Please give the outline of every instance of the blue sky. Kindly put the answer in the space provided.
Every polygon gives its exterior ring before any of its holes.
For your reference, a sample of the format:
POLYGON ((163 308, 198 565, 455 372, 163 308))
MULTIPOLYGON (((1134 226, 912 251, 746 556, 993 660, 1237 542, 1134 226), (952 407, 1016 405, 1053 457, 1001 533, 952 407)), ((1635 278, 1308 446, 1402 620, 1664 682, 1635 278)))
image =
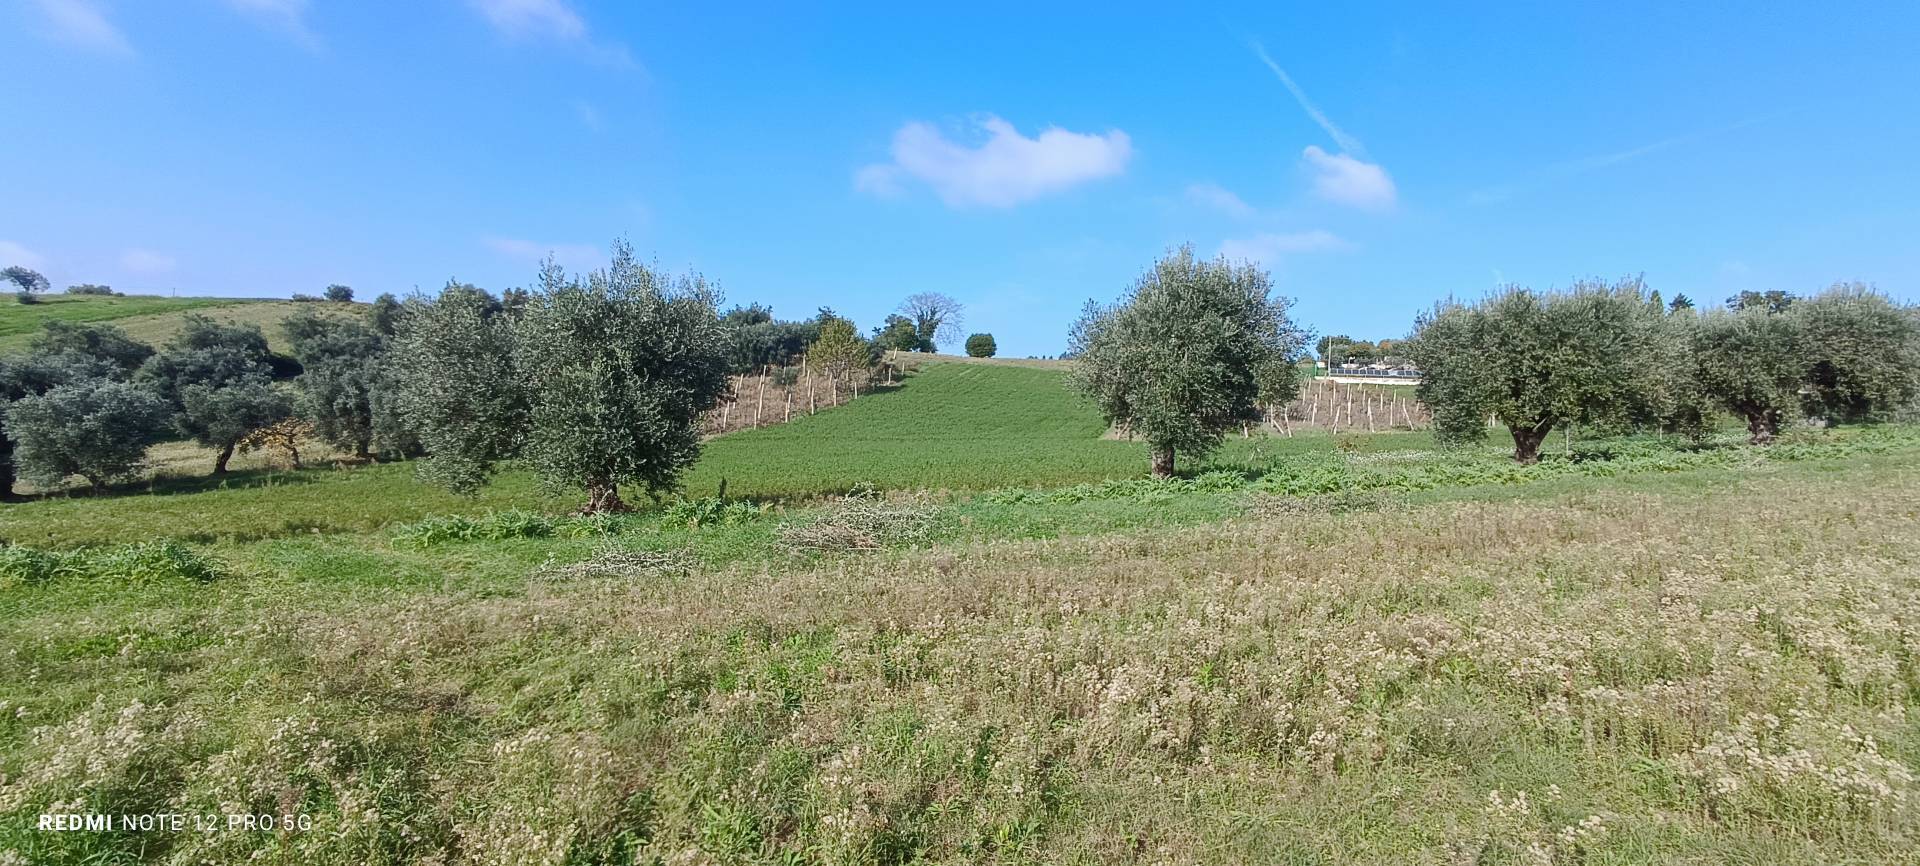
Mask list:
POLYGON ((1745 288, 1811 291, 1837 280, 1864 280, 1908 301, 1920 294, 1920 4, 1523 4, 1458 11, 1441 4, 1262 4, 1197 11, 1116 5, 650 4, 580 0, 425 0, 397 3, 284 0, 0 0, 0 101, 11 121, 0 141, 0 261, 38 267, 58 285, 100 281, 130 291, 278 297, 346 282, 363 295, 437 288, 452 276, 495 290, 529 283, 547 251, 574 268, 592 267, 618 235, 671 269, 698 268, 737 302, 760 301, 793 318, 828 304, 869 328, 911 292, 944 291, 967 305, 966 329, 994 332, 1005 355, 1055 354, 1084 301, 1114 299, 1161 251, 1178 244, 1260 260, 1314 331, 1397 337, 1437 297, 1480 295, 1502 280, 1542 287, 1643 272, 1654 288, 1711 302, 1745 288))

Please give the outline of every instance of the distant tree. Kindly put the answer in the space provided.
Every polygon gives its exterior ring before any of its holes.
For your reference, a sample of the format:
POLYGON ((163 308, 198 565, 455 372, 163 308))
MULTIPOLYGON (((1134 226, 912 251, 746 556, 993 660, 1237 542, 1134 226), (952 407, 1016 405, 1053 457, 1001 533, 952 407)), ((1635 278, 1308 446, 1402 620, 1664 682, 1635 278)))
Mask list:
POLYGON ((403 314, 404 306, 390 293, 381 293, 373 302, 367 312, 369 325, 378 333, 384 337, 391 337, 396 333, 399 317, 403 314))
POLYGON ((140 467, 147 447, 159 439, 171 412, 164 400, 147 390, 128 383, 94 379, 56 387, 40 395, 27 396, 13 402, 5 411, 7 435, 22 476, 44 487, 54 486, 73 474, 83 477, 96 492, 115 480, 133 475, 140 467))
POLYGON ((1663 314, 1666 312, 1666 306, 1661 293, 1657 289, 1648 292, 1647 304, 1651 312, 1663 314))
POLYGON ((47 292, 51 285, 46 277, 34 270, 21 266, 10 266, 0 271, 0 279, 14 283, 21 294, 32 295, 47 292))
POLYGON ((291 296, 291 300, 295 302, 306 303, 316 303, 325 300, 323 297, 311 294, 295 292, 291 296))
POLYGON ((256 325, 225 325, 202 316, 189 315, 181 332, 142 365, 135 379, 151 388, 176 409, 175 423, 182 433, 217 451, 214 474, 223 474, 239 440, 254 429, 280 420, 291 412, 290 400, 271 385, 272 366, 266 340, 256 325))
POLYGON ((323 291, 323 296, 327 301, 342 302, 351 302, 354 298, 354 291, 349 287, 342 284, 331 284, 323 291))
POLYGON ((520 288, 508 288, 502 292, 500 303, 501 310, 510 318, 517 318, 526 308, 532 296, 528 290, 520 288))
POLYGON ((1539 447, 1553 428, 1568 422, 1599 425, 1618 424, 1644 413, 1648 395, 1654 391, 1661 365, 1676 361, 1662 356, 1639 279, 1613 284, 1581 282, 1565 293, 1538 293, 1515 286, 1474 305, 1444 304, 1417 320, 1410 356, 1424 374, 1417 395, 1434 412, 1436 437, 1447 442, 1476 441, 1484 437, 1489 414, 1507 425, 1515 443, 1514 460, 1527 465, 1539 461, 1539 447))
POLYGON ((699 453, 699 418, 728 392, 726 346, 717 310, 718 293, 697 273, 672 280, 635 259, 626 241, 615 242, 609 267, 583 279, 566 277, 551 260, 543 270, 540 288, 516 326, 515 354, 529 403, 525 457, 549 485, 586 488, 586 512, 625 510, 619 488, 636 484, 652 495, 671 489, 699 453))
POLYGON ((779 321, 774 318, 771 308, 755 304, 744 308, 736 306, 720 318, 726 342, 729 367, 733 373, 742 374, 767 368, 792 364, 818 334, 818 325, 810 321, 779 321))
POLYGON ((1725 303, 1726 308, 1730 310, 1759 309, 1776 314, 1783 312, 1791 306, 1795 299, 1793 294, 1780 290, 1771 290, 1764 292, 1743 289, 1739 294, 1729 297, 1725 303))
POLYGON ((1345 358, 1345 347, 1356 342, 1349 336, 1342 334, 1322 336, 1314 343, 1314 351, 1321 361, 1331 368, 1345 358), (1335 358, 1333 353, 1340 353, 1340 358, 1335 358))
POLYGON ((1720 406, 1747 421, 1752 444, 1768 444, 1778 432, 1784 420, 1798 415, 1801 409, 1801 389, 1808 381, 1809 361, 1799 316, 1772 315, 1763 307, 1750 307, 1733 311, 1713 311, 1700 318, 1691 328, 1691 355, 1694 376, 1702 392, 1713 397, 1720 406))
POLYGON ((394 383, 393 400, 406 428, 413 432, 427 455, 418 468, 424 478, 464 494, 474 491, 492 474, 498 463, 515 453, 524 435, 527 395, 514 360, 514 333, 503 307, 483 290, 451 280, 436 298, 411 298, 399 323, 390 357, 394 383))
POLYGON ((1920 395, 1920 308, 1896 304, 1886 296, 1860 283, 1840 284, 1793 304, 1786 312, 1797 321, 1808 372, 1804 394, 1807 413, 1835 424, 1885 419, 1920 395))
POLYGON ((993 357, 997 352, 997 344, 992 334, 982 333, 977 333, 968 337, 965 344, 966 353, 971 357, 986 358, 993 357))
POLYGON ((115 296, 119 294, 106 285, 90 284, 78 284, 68 286, 65 290, 65 294, 92 296, 115 296))
POLYGON ((960 337, 963 320, 963 307, 959 302, 948 296, 935 292, 922 292, 910 296, 903 301, 898 312, 912 321, 919 343, 918 351, 935 352, 939 343, 957 341, 960 337))
POLYGON ((885 319, 884 324, 874 329, 873 341, 882 351, 897 351, 902 352, 931 351, 930 344, 923 340, 913 320, 903 315, 891 314, 885 319))
POLYGON ((1116 306, 1103 307, 1090 302, 1070 335, 1070 345, 1080 361, 1070 376, 1073 385, 1094 399, 1109 423, 1120 424, 1146 438, 1155 476, 1172 475, 1177 454, 1203 455, 1217 448, 1226 430, 1256 416, 1261 396, 1281 390, 1276 380, 1294 375, 1290 362, 1304 347, 1306 336, 1288 320, 1289 299, 1272 297, 1269 275, 1249 264, 1197 259, 1188 245, 1157 261, 1116 306))
POLYGON ((819 336, 807 351, 808 362, 837 381, 846 379, 856 371, 865 371, 871 362, 870 345, 862 339, 851 321, 831 315, 830 311, 824 311, 826 320, 819 327, 819 336))
POLYGON ((1685 293, 1677 293, 1673 299, 1667 305, 1669 314, 1676 313, 1684 310, 1691 311, 1695 306, 1692 300, 1685 293))
POLYGON ((301 414, 311 422, 316 435, 336 447, 349 450, 358 458, 370 458, 376 434, 373 394, 379 384, 385 340, 379 332, 355 319, 323 315, 304 308, 288 318, 282 325, 293 354, 304 370, 295 380, 301 414))

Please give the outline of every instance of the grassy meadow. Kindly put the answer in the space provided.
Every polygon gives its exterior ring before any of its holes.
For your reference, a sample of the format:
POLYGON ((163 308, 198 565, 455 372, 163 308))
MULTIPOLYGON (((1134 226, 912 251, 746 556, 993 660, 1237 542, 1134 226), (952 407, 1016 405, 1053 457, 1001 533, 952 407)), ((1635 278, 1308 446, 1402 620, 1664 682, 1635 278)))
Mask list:
POLYGON ((79 295, 46 294, 37 303, 22 305, 9 300, 0 321, 0 351, 22 350, 42 328, 43 323, 50 320, 113 324, 135 339, 159 347, 180 330, 186 315, 197 314, 231 324, 254 324, 261 328, 274 351, 287 351, 279 325, 297 309, 310 308, 333 311, 351 308, 347 304, 228 298, 181 298, 133 295, 115 297, 79 295))
POLYGON ((419 484, 406 464, 286 471, 257 466, 216 483, 181 445, 158 453, 165 473, 109 496, 50 496, 1 508, 0 617, 0 863, 1674 863, 1911 863, 1920 722, 1920 428, 1797 431, 1765 450, 1725 437, 1697 447, 1653 437, 1556 443, 1539 466, 1515 467, 1498 446, 1439 451, 1424 433, 1231 437, 1222 453, 1175 481, 1147 480, 1145 446, 1111 438, 1050 365, 938 363, 887 389, 815 416, 710 440, 682 498, 621 517, 570 517, 577 494, 547 494, 517 471, 467 500, 419 484), (306 831, 41 832, 36 817, 58 812, 306 815, 306 831))

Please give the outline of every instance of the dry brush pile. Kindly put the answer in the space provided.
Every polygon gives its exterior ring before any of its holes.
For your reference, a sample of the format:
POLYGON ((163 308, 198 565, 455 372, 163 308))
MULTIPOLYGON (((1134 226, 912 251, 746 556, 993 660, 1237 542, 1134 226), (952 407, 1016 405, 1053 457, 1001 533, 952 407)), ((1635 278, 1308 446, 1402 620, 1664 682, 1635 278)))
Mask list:
MULTIPOLYGON (((1920 625, 1920 470, 1749 478, 1712 494, 1587 493, 1545 502, 1461 503, 1323 517, 1288 513, 1198 529, 830 559, 808 569, 596 581, 591 571, 520 597, 425 596, 368 610, 234 605, 158 616, 143 629, 223 628, 222 647, 191 658, 68 620, 59 640, 125 640, 116 668, 169 673, 72 716, 14 721, 34 728, 5 763, 0 805, 10 821, 65 803, 117 809, 298 808, 316 815, 324 833, 183 835, 164 854, 177 862, 238 861, 267 848, 301 863, 1248 862, 1872 862, 1914 850, 1920 625)), ((55 668, 30 649, 12 659, 51 680, 106 675, 82 662, 55 668)), ((0 829, 0 848, 79 842, 0 829)))

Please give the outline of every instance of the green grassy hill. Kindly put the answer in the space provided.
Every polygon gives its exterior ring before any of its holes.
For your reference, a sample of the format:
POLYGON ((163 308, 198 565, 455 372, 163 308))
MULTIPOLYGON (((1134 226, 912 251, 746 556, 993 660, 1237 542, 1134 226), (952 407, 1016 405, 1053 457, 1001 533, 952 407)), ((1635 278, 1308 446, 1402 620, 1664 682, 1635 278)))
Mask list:
POLYGON ((340 311, 358 307, 332 303, 298 303, 286 300, 224 298, 176 298, 153 296, 101 297, 103 296, 45 295, 38 304, 20 304, 9 301, 0 305, 0 352, 24 348, 49 320, 113 324, 137 340, 158 346, 178 332, 187 314, 199 314, 228 323, 250 323, 260 326, 274 351, 285 351, 278 325, 300 307, 340 311))

